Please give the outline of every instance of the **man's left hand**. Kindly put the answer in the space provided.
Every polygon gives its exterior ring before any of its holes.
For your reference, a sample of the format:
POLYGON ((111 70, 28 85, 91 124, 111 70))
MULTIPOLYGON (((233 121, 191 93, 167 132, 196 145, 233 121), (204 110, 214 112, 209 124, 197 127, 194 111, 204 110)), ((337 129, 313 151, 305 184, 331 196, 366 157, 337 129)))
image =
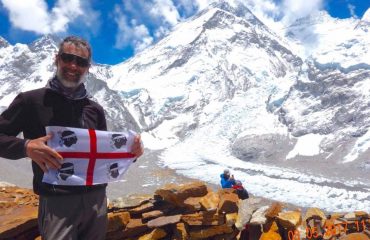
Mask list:
POLYGON ((134 154, 137 158, 141 156, 144 152, 144 147, 141 140, 141 136, 140 135, 136 135, 134 139, 134 142, 132 146, 131 153, 134 154))

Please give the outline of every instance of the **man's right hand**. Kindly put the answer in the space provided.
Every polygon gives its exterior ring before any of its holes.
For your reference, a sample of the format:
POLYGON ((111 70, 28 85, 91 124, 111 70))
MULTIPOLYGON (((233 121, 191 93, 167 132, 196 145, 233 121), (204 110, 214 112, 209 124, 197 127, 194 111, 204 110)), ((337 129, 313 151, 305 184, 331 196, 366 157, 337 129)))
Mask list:
POLYGON ((51 134, 35 139, 29 141, 26 146, 26 155, 30 158, 45 172, 47 172, 49 166, 49 168, 58 169, 61 167, 61 162, 64 158, 58 153, 54 150, 45 144, 52 136, 51 134))

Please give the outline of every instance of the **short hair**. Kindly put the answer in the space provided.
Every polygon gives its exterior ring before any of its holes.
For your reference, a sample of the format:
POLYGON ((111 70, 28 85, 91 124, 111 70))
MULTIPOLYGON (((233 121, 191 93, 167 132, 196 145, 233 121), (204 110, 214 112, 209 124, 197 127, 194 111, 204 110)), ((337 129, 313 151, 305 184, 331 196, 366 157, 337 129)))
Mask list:
POLYGON ((230 173, 231 172, 227 169, 225 169, 224 172, 225 175, 229 175, 230 173))
POLYGON ((83 47, 87 49, 89 54, 88 58, 89 62, 91 61, 92 53, 91 47, 89 43, 84 39, 80 37, 74 36, 69 36, 65 38, 64 38, 60 44, 59 43, 59 48, 58 55, 62 53, 62 50, 64 46, 66 43, 70 43, 78 47, 83 47))

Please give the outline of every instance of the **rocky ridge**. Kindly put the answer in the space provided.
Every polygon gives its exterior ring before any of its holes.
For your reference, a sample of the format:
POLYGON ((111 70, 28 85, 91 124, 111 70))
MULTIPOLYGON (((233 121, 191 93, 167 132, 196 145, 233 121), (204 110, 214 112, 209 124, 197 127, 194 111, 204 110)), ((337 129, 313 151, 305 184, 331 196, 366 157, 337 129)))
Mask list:
MULTIPOLYGON (((317 208, 309 208, 304 212, 300 209, 293 209, 277 202, 264 206, 259 198, 251 198, 244 200, 239 200, 237 194, 231 189, 221 189, 215 192, 202 182, 193 182, 179 185, 170 184, 158 189, 153 196, 145 196, 138 198, 116 199, 109 204, 109 221, 107 235, 107 239, 196 239, 257 239, 264 240, 297 239, 370 239, 370 220, 368 212, 358 211, 348 213, 325 213, 317 208)), ((3 184, 0 190, 0 220, 3 224, 0 228, 0 239, 41 239, 37 229, 37 213, 38 197, 29 190, 3 184)))

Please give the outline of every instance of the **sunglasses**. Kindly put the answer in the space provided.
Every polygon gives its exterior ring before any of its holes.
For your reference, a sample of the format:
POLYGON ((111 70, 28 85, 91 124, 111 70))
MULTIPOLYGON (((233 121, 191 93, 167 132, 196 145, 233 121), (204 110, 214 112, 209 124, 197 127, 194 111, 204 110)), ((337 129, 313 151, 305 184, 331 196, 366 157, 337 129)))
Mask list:
POLYGON ((65 63, 70 63, 74 61, 75 61, 76 65, 78 65, 80 67, 88 67, 89 65, 90 64, 88 59, 72 54, 66 53, 62 53, 59 55, 61 60, 65 63))

